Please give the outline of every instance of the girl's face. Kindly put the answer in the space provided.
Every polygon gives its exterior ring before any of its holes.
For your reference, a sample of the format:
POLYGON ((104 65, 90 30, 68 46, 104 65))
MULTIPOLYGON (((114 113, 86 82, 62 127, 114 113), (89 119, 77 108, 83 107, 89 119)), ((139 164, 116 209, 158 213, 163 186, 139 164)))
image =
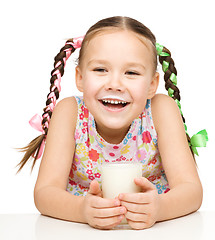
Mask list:
POLYGON ((107 31, 97 35, 91 39, 85 49, 84 56, 81 65, 76 68, 76 84, 79 91, 83 92, 84 102, 91 113, 94 117, 96 122, 97 130, 103 138, 108 138, 111 132, 126 134, 133 120, 144 110, 147 100, 153 97, 157 89, 159 78, 159 74, 153 72, 152 50, 147 40, 141 40, 132 31, 107 31))

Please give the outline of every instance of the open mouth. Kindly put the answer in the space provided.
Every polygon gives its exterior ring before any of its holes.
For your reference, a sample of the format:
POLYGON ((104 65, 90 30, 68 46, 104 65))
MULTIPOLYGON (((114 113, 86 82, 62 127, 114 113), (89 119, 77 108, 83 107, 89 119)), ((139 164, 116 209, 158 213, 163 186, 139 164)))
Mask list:
POLYGON ((99 100, 103 105, 109 108, 115 109, 119 109, 123 108, 129 104, 129 102, 122 101, 116 100, 99 100))

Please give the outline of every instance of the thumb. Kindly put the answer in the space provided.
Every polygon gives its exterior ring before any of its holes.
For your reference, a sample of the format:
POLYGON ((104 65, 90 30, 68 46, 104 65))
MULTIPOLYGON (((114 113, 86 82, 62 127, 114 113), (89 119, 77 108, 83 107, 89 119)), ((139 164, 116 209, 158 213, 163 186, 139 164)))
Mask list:
POLYGON ((135 184, 141 187, 143 189, 141 190, 147 191, 152 190, 156 190, 156 188, 154 184, 150 182, 147 178, 143 177, 139 177, 141 178, 135 178, 134 180, 135 184))
POLYGON ((101 190, 99 184, 96 180, 93 180, 90 184, 89 190, 88 193, 93 195, 97 195, 101 196, 101 190))

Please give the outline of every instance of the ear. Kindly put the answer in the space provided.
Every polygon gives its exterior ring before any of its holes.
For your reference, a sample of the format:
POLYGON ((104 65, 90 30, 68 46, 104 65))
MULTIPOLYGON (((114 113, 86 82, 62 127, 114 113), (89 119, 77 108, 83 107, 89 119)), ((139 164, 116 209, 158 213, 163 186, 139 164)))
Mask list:
POLYGON ((76 73, 75 71, 75 76, 77 89, 81 92, 83 92, 83 80, 81 70, 79 66, 78 65, 75 69, 76 73))
POLYGON ((152 80, 149 87, 148 97, 146 98, 150 99, 155 95, 159 84, 159 78, 160 76, 158 72, 156 72, 152 79, 152 80))

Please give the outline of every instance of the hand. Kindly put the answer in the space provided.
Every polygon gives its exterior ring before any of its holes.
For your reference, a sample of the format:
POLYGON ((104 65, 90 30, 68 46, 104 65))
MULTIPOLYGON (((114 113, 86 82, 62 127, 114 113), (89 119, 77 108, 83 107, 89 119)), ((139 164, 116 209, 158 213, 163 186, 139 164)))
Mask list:
POLYGON ((143 177, 134 179, 136 185, 140 186, 142 188, 142 192, 138 193, 123 193, 119 195, 119 200, 121 201, 121 205, 126 207, 127 211, 125 215, 126 218, 129 225, 134 229, 143 229, 151 227, 156 222, 158 218, 159 202, 159 196, 157 192, 156 187, 149 181, 146 178, 143 177))
POLYGON ((126 211, 125 207, 120 206, 120 201, 117 199, 106 199, 102 198, 102 193, 100 189, 99 184, 96 180, 95 180, 91 182, 90 187, 88 193, 85 198, 83 204, 83 215, 85 219, 86 222, 91 226, 100 229, 111 229, 120 223, 125 216, 126 211))

